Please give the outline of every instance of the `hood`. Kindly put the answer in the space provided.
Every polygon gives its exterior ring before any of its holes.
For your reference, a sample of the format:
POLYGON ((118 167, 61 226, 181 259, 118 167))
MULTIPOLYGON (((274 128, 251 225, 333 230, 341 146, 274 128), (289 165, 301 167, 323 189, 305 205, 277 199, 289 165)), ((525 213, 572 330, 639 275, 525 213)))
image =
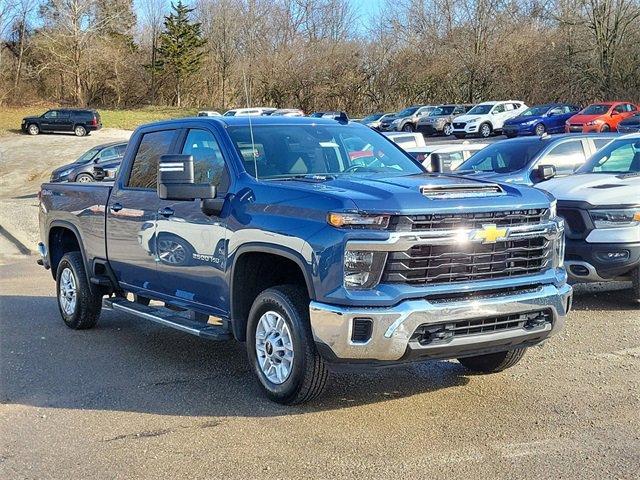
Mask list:
POLYGON ((418 214, 428 212, 464 212, 495 210, 497 209, 544 208, 549 205, 549 198, 546 193, 532 188, 505 184, 501 184, 502 193, 496 196, 474 197, 461 194, 455 198, 436 198, 425 196, 421 191, 421 187, 428 187, 442 193, 459 192, 456 188, 474 188, 483 187, 490 188, 497 183, 457 177, 450 175, 421 174, 417 175, 390 178, 351 176, 344 175, 323 181, 305 179, 268 182, 279 186, 309 192, 310 188, 317 193, 337 197, 344 204, 354 204, 358 210, 365 212, 377 212, 395 214, 418 214))
POLYGON ((541 119, 542 117, 543 116, 535 115, 531 115, 529 116, 517 116, 507 120, 503 123, 506 125, 518 125, 523 124, 529 122, 533 122, 541 119))
POLYGON ((640 186, 640 176, 631 176, 625 177, 619 174, 591 173, 587 174, 577 174, 549 180, 538 185, 538 187, 547 191, 559 200, 585 201, 593 205, 615 205, 624 203, 624 199, 632 199, 637 198, 637 193, 640 186))
POLYGON ((72 168, 76 167, 80 164, 74 163, 70 163, 57 168, 52 171, 52 172, 53 175, 57 175, 66 170, 72 168))
POLYGON ((604 114, 597 114, 591 115, 581 114, 577 114, 570 118, 569 121, 571 123, 586 123, 590 121, 592 121, 604 116, 604 114))
POLYGON ((472 120, 477 120, 483 117, 484 116, 478 115, 462 115, 457 117, 453 120, 457 123, 460 122, 469 122, 472 120))
POLYGON ((24 121, 35 120, 42 118, 39 116, 28 116, 23 118, 24 121))

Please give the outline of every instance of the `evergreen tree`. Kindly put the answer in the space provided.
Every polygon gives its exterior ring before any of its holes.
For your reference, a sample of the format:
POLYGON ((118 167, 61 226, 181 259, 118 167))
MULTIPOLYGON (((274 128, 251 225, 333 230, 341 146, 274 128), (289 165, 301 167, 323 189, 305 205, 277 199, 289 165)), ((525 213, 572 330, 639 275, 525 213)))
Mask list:
POLYGON ((202 48, 206 42, 202 37, 200 23, 190 22, 189 15, 193 10, 178 0, 177 4, 172 4, 173 12, 165 17, 164 30, 160 37, 158 51, 159 57, 156 68, 173 79, 175 91, 175 102, 177 106, 181 106, 183 86, 186 79, 199 71, 204 55, 202 48))

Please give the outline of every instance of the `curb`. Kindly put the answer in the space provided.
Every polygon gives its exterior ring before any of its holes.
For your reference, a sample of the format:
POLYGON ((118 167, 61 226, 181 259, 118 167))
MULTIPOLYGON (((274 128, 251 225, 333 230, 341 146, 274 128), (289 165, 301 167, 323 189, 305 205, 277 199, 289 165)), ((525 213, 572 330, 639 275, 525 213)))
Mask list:
POLYGON ((19 250, 21 254, 26 255, 30 255, 34 252, 12 234, 8 231, 0 224, 0 235, 4 236, 8 240, 15 245, 18 250, 19 250))

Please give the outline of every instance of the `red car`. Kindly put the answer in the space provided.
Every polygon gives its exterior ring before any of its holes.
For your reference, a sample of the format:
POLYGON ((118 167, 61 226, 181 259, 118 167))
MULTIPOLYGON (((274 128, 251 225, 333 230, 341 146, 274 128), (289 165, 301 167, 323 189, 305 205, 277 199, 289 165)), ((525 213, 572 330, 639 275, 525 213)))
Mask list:
POLYGON ((590 105, 569 119, 564 126, 567 133, 576 132, 584 133, 599 132, 615 132, 619 122, 633 115, 639 111, 638 106, 628 102, 603 102, 590 105))

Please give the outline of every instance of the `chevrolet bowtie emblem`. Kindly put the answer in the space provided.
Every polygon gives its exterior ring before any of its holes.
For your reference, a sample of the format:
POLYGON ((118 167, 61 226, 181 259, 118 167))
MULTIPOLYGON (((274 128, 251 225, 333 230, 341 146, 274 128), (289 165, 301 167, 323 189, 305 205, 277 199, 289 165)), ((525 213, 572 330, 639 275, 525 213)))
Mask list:
POLYGON ((488 224, 482 226, 484 227, 473 232, 472 237, 472 241, 480 241, 484 244, 496 243, 498 239, 504 238, 507 236, 508 230, 507 228, 499 228, 494 224, 488 224))

